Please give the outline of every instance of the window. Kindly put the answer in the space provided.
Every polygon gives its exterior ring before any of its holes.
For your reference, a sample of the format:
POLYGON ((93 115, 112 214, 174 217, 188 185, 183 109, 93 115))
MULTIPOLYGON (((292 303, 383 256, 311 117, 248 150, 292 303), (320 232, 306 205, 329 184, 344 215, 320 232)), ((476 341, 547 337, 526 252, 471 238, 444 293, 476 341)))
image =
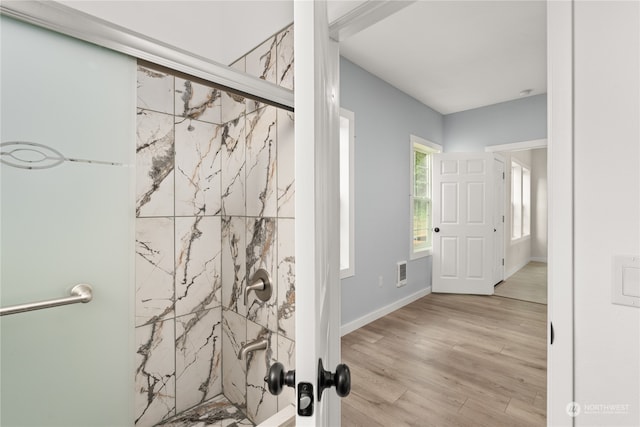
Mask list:
POLYGON ((511 239, 514 240, 530 236, 530 218, 531 206, 530 202, 531 196, 531 174, 529 169, 512 159, 511 166, 511 239))
POLYGON ((354 262, 354 191, 354 142, 355 138, 354 133, 354 113, 345 109, 341 109, 340 116, 340 228, 340 259, 341 279, 355 275, 354 262))
POLYGON ((432 204, 431 195, 431 176, 432 154, 437 153, 441 151, 441 146, 415 136, 411 135, 411 190, 410 204, 411 222, 411 247, 410 258, 414 259, 431 254, 432 241, 431 220, 431 208, 432 204))

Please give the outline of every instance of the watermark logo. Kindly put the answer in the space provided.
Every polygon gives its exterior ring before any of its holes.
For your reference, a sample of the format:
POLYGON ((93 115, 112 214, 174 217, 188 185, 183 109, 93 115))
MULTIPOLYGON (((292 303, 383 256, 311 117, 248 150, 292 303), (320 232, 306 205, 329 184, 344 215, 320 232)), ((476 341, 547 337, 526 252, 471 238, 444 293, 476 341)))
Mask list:
POLYGON ((576 402, 571 402, 567 404, 566 409, 567 414, 571 417, 575 417, 579 415, 581 411, 581 405, 576 402))
POLYGON ((583 403, 582 405, 576 402, 571 402, 567 404, 566 409, 567 414, 571 417, 576 417, 581 413, 585 415, 591 414, 608 415, 621 415, 628 414, 630 410, 630 404, 612 403, 583 403))
POLYGON ((583 414, 595 414, 618 415, 629 414, 630 404, 612 403, 604 404, 598 403, 589 403, 583 405, 583 414))

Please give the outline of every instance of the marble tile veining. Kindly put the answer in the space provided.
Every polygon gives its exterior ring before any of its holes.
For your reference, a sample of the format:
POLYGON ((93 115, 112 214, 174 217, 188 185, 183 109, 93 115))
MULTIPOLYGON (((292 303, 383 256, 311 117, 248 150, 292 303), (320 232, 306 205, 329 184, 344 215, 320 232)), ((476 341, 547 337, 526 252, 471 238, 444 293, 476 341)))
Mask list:
POLYGON ((278 217, 282 217, 293 218, 295 211, 295 150, 294 125, 294 113, 278 108, 277 115, 277 194, 278 217))
POLYGON ((226 123, 230 121, 235 120, 244 115, 246 110, 246 99, 241 95, 230 92, 223 91, 221 97, 221 122, 226 123))
MULTIPOLYGON (((285 371, 293 370, 296 366, 295 357, 295 342, 280 335, 277 336, 278 347, 278 361, 283 364, 285 371)), ((278 395, 278 412, 287 406, 296 402, 296 393, 294 388, 290 387, 284 387, 280 395, 278 395)))
POLYGON ((244 361, 238 359, 238 354, 242 346, 246 341, 246 334, 247 322, 246 318, 230 310, 223 310, 222 320, 223 344, 223 364, 224 368, 223 383, 223 390, 226 397, 233 403, 244 409, 246 408, 246 366, 244 361))
POLYGON ((222 390, 222 342, 221 307, 202 311, 196 313, 176 318, 176 411, 180 412, 220 394, 222 390))
POLYGON ((245 170, 246 166, 245 143, 245 117, 243 116, 226 123, 223 128, 222 138, 221 142, 222 146, 222 164, 223 164, 221 180, 221 195, 222 211, 224 215, 244 216, 246 214, 245 197, 245 170))
POLYGON ((221 101, 222 91, 211 87, 180 78, 176 77, 175 82, 175 116, 218 124, 221 124, 221 101))
POLYGON ((175 213, 173 207, 174 189, 173 183, 174 169, 174 121, 172 115, 165 114, 139 109, 137 113, 136 177, 136 216, 140 217, 157 216, 171 216, 175 213))
POLYGON ((277 412, 277 396, 272 395, 268 390, 264 378, 271 365, 278 361, 278 354, 277 335, 271 331, 248 320, 247 325, 247 341, 252 342, 256 340, 266 338, 269 342, 266 350, 259 350, 248 354, 246 362, 247 366, 247 415, 254 423, 258 424, 277 412))
POLYGON ((154 424, 159 420, 167 419, 175 414, 175 360, 173 320, 168 320, 136 328, 136 361, 135 384, 136 389, 135 410, 135 423, 139 426, 149 426, 154 424))
MULTIPOLYGON (((245 72, 250 75, 275 84, 277 80, 276 71, 276 37, 271 37, 245 56, 245 72)), ((247 107, 247 113, 252 112, 266 104, 259 101, 251 99, 247 99, 246 103, 247 107)))
POLYGON ((245 414, 230 402, 222 395, 220 395, 174 417, 158 424, 158 426, 169 427, 228 427, 255 426, 245 416, 245 414))
POLYGON ((175 283, 176 315, 181 315, 219 306, 221 302, 221 290, 222 286, 221 271, 221 217, 175 217, 175 243, 176 249, 175 260, 176 272, 175 283))
POLYGON ((277 84, 288 89, 294 90, 294 51, 293 49, 294 33, 293 27, 289 27, 277 35, 277 59, 276 63, 277 73, 277 84))
POLYGON ((246 208, 247 216, 264 216, 275 217, 277 213, 277 181, 276 171, 277 137, 276 127, 277 108, 268 106, 246 116, 246 208))
POLYGON ((174 218, 137 218, 136 223, 136 235, 135 282, 136 286, 135 321, 138 326, 169 318, 174 315, 174 253, 173 245, 174 223, 174 218))
MULTIPOLYGON (((218 427, 253 426, 295 401, 295 389, 286 388, 278 397, 268 393, 263 379, 271 365, 280 360, 287 370, 295 369, 295 256, 294 244, 295 160, 294 114, 249 98, 139 65, 138 80, 136 182, 136 372, 135 423, 137 427, 157 425, 177 427, 214 426, 218 427), (272 276, 273 292, 269 301, 261 302, 253 291, 244 304, 244 292, 248 280, 262 267, 272 276), (252 352, 245 361, 237 358, 241 346, 262 336, 269 340, 268 349, 252 352)), ((231 67, 292 90, 293 86, 293 30, 290 26, 236 61, 231 67)))
POLYGON ((278 313, 278 333, 283 335, 291 339, 295 339, 295 300, 296 296, 295 281, 295 220, 291 219, 278 219, 278 228, 277 226, 278 242, 278 305, 277 309, 278 313))
POLYGON ((260 217, 258 218, 247 218, 247 247, 246 251, 247 271, 247 281, 250 281, 254 274, 258 269, 263 268, 270 274, 272 280, 273 292, 270 300, 263 302, 257 298, 255 292, 251 292, 248 298, 247 319, 252 321, 272 331, 277 331, 277 291, 278 281, 276 261, 277 240, 276 227, 276 219, 260 217))
POLYGON ((175 216, 201 215, 219 215, 221 211, 221 148, 222 126, 188 119, 183 119, 175 124, 175 216))
POLYGON ((137 79, 137 106, 140 108, 174 115, 174 76, 162 71, 152 69, 142 66, 138 66, 137 79))
POLYGON ((222 290, 222 303, 224 308, 234 311, 242 316, 246 316, 246 307, 244 304, 244 290, 246 286, 246 222, 244 217, 222 217, 222 275, 224 283, 222 290))

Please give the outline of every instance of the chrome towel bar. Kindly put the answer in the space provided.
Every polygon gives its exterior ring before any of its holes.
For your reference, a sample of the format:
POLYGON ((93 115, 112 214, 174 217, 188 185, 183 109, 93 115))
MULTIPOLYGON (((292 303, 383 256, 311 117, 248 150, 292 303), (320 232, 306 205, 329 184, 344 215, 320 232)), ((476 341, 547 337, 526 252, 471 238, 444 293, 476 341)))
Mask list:
POLYGON ((78 284, 72 288, 69 297, 54 299, 45 301, 35 302, 0 308, 0 316, 15 314, 30 311, 77 303, 87 303, 93 299, 92 287, 87 284, 78 284))

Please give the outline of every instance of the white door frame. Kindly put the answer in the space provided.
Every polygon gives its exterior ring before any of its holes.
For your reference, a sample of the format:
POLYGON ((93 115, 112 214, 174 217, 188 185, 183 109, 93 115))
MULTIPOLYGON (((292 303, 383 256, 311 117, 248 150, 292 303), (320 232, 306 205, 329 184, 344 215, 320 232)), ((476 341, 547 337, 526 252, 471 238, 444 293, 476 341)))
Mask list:
POLYGON ((517 151, 536 149, 541 148, 545 148, 548 146, 548 142, 547 138, 542 139, 530 140, 512 143, 485 146, 485 152, 517 151))
POLYGON ((322 360, 325 370, 333 372, 340 361, 340 309, 339 218, 339 63, 338 43, 329 39, 329 29, 324 2, 294 2, 294 21, 296 32, 294 43, 295 58, 295 183, 296 187, 295 212, 296 336, 296 384, 299 391, 302 382, 312 384, 314 395, 314 410, 311 416, 296 416, 296 426, 340 426, 341 404, 334 388, 327 389, 323 394, 316 386, 318 377, 318 359, 322 360))
POLYGON ((502 218, 498 226, 502 228, 501 238, 499 240, 500 256, 502 264, 501 267, 501 274, 499 275, 499 279, 494 285, 494 286, 505 279, 505 257, 506 253, 505 236, 505 222, 506 208, 505 191, 506 185, 505 181, 506 159, 501 155, 497 153, 494 153, 494 161, 502 163, 502 177, 500 186, 500 190, 498 193, 494 193, 494 198, 497 198, 501 204, 502 218))
POLYGON ((547 422, 549 426, 572 426, 575 420, 567 414, 567 406, 574 401, 574 276, 573 230, 574 212, 573 200, 574 188, 573 155, 574 132, 573 125, 574 112, 573 96, 573 1, 547 1, 547 15, 548 135, 548 309, 548 344, 551 338, 551 322, 554 330, 554 344, 547 347, 547 422))

